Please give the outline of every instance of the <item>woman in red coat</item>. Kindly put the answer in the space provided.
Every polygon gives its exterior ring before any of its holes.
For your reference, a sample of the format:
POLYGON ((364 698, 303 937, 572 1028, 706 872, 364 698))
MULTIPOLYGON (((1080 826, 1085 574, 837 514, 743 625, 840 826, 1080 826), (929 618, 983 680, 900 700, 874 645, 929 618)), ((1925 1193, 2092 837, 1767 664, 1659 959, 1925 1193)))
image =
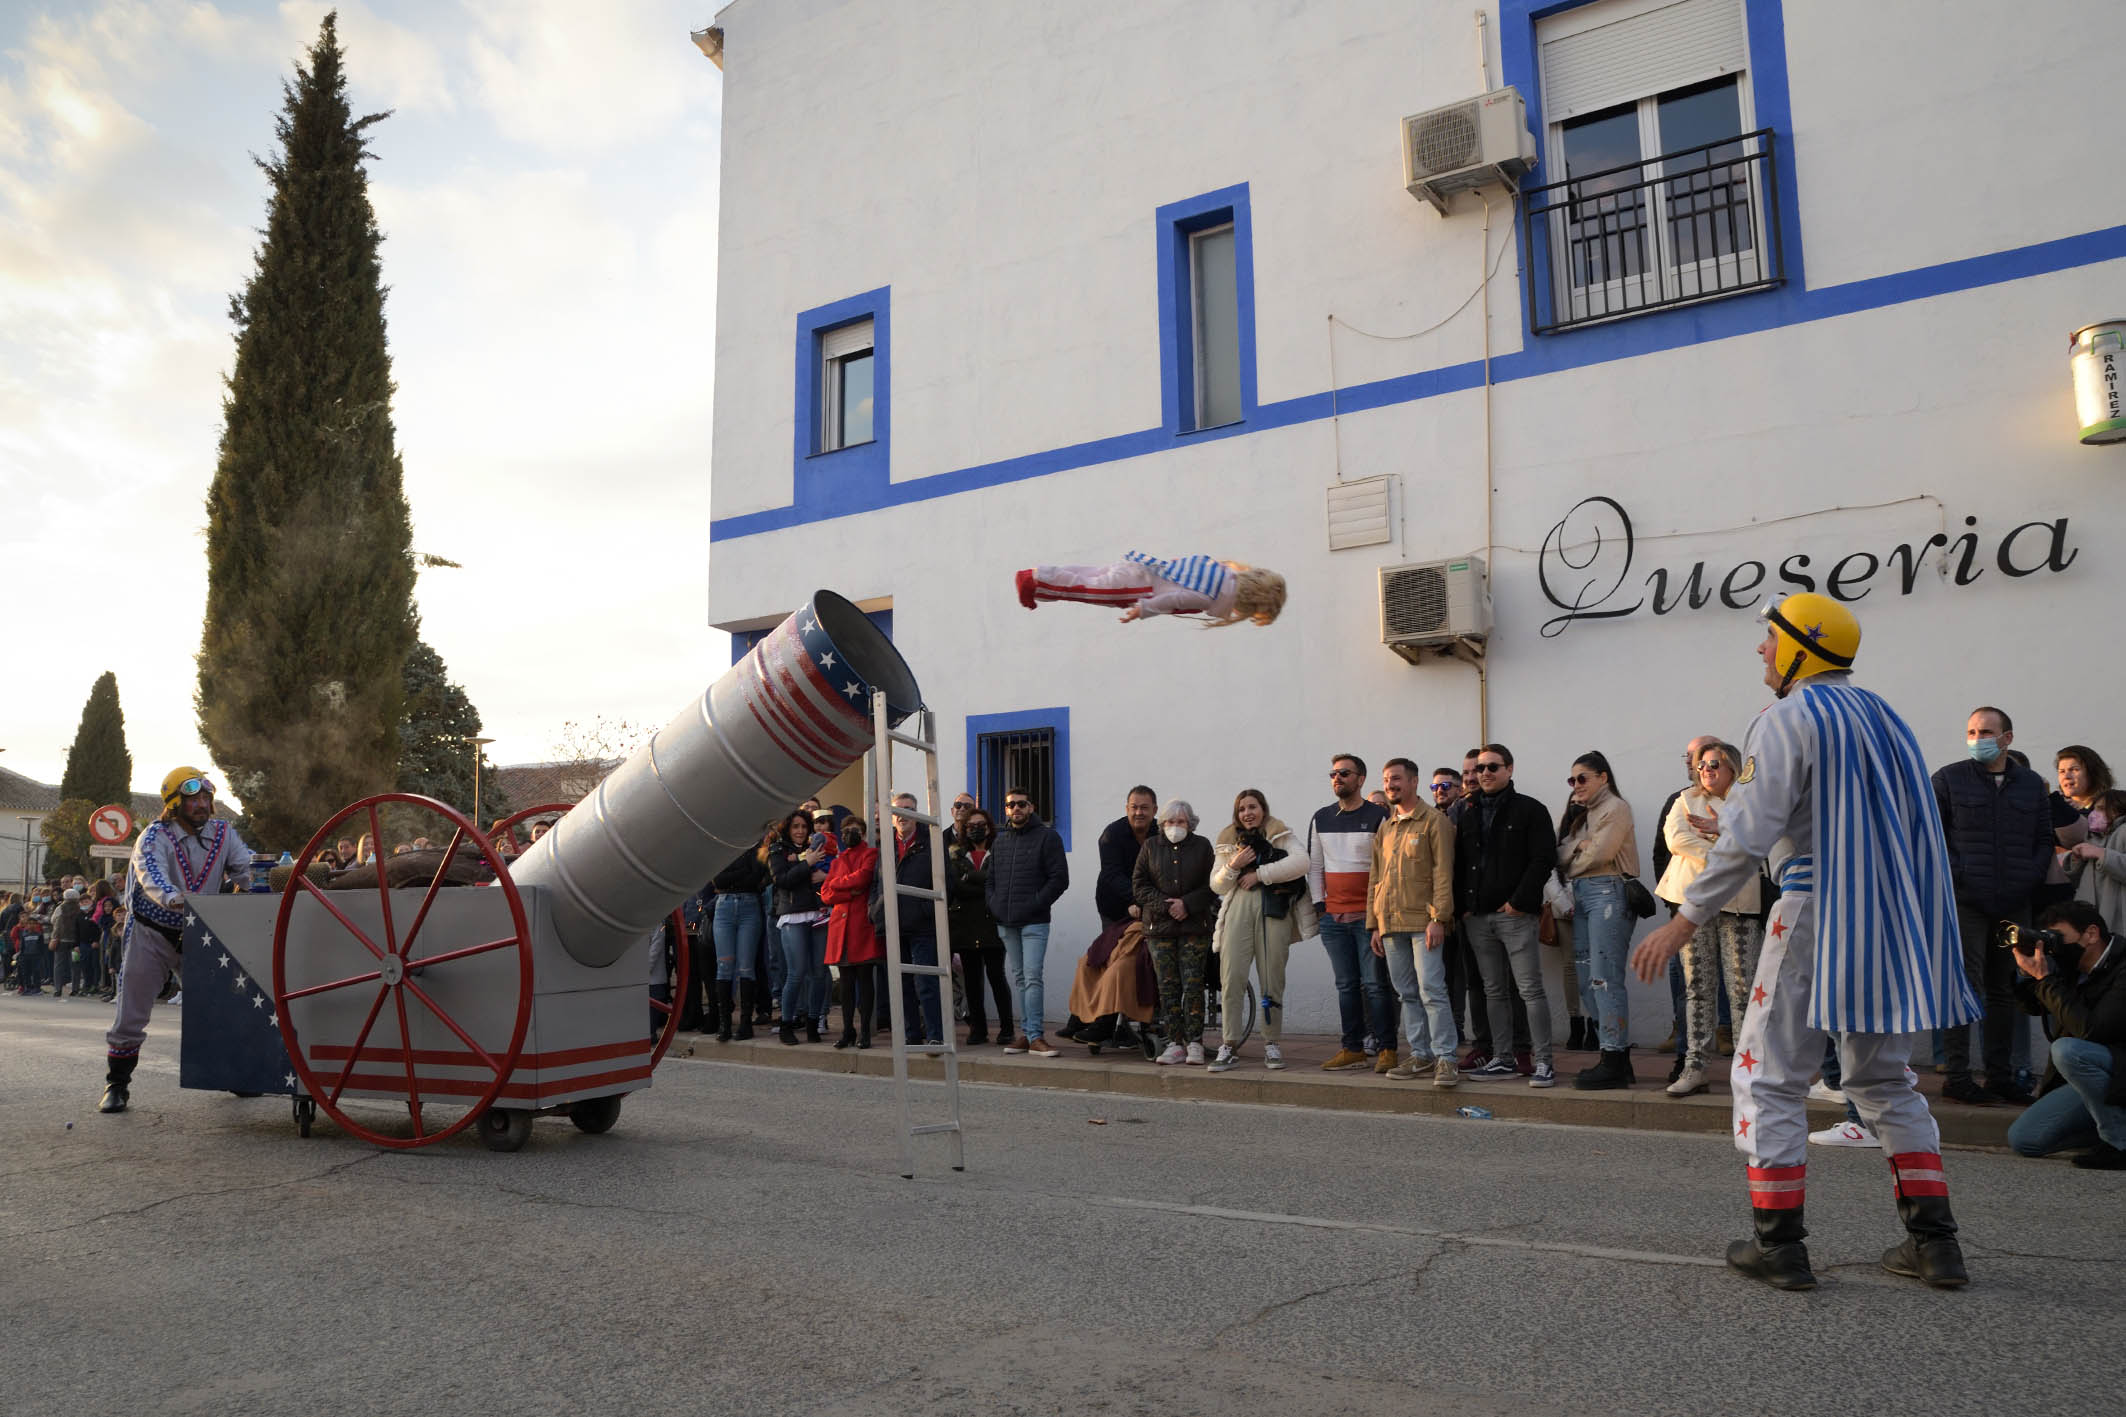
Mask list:
POLYGON ((844 1028, 835 1048, 870 1048, 872 1040, 872 1020, 877 994, 878 968, 884 957, 883 945, 870 918, 869 905, 878 864, 879 850, 866 844, 863 822, 852 816, 842 823, 839 851, 820 890, 821 902, 831 907, 826 954, 828 964, 839 966, 844 1028))

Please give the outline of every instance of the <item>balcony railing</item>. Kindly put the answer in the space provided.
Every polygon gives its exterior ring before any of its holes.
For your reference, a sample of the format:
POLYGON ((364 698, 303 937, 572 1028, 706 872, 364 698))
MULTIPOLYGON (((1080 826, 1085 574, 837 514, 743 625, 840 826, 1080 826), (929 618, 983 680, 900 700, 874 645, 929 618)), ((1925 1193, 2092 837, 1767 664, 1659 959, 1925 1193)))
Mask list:
POLYGON ((1540 334, 1779 285, 1784 281, 1771 130, 1763 130, 1522 191, 1524 237, 1534 275, 1530 331, 1540 334))

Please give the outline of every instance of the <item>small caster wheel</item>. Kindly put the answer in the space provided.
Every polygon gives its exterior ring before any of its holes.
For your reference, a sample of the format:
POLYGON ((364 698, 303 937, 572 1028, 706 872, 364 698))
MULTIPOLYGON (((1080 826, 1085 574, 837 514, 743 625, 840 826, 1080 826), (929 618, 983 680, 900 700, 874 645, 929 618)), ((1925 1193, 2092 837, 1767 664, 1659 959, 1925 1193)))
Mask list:
POLYGON ((316 1113, 315 1101, 307 1097, 295 1097, 293 1101, 293 1115, 301 1137, 307 1139, 311 1134, 312 1126, 316 1113))
POLYGON ((607 1132, 616 1124, 621 1112, 623 1098, 620 1094, 604 1097, 580 1100, 570 1105, 568 1112, 571 1121, 584 1133, 599 1134, 607 1132))
POLYGON ((521 1149, 530 1136, 533 1114, 530 1110, 511 1108, 490 1108, 480 1114, 476 1126, 482 1141, 492 1150, 500 1152, 514 1152, 521 1149))

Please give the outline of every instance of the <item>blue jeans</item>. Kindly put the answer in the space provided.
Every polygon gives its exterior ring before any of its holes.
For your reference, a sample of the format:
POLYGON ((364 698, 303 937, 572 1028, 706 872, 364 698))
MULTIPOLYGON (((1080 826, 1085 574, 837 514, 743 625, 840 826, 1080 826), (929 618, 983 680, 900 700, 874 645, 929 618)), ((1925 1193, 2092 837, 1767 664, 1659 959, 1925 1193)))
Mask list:
POLYGON ((1044 1033, 1045 957, 1050 931, 1050 922, 1033 922, 1020 925, 998 924, 998 930, 1004 944, 1007 974, 1018 1003, 1023 1032, 1029 1040, 1040 1040, 1044 1033))
POLYGON ((756 979, 764 924, 758 897, 749 895, 720 895, 715 899, 711 924, 716 958, 716 980, 724 982, 756 979))
POLYGON ((2061 1038, 2051 1044, 2051 1059, 2065 1081, 2024 1110, 2008 1130, 2008 1144, 2021 1155, 2037 1157, 2068 1149, 2091 1147, 2099 1140, 2126 1150, 2126 1109, 2109 1105, 2105 1099, 2112 1080, 2112 1058, 2109 1046, 2072 1038, 2061 1038))
POLYGON ((825 962, 828 924, 823 921, 815 924, 792 923, 781 927, 782 951, 785 967, 781 998, 782 1019, 792 1024, 806 1018, 817 1018, 823 1010, 812 1005, 813 996, 824 992, 827 970, 825 962))
POLYGON ((1583 1013, 1598 1020, 1600 1048, 1604 1051, 1622 1051, 1629 1042, 1628 996, 1626 986, 1627 955, 1637 921, 1626 904, 1624 879, 1618 876, 1577 878, 1572 882, 1575 904, 1574 961, 1581 987, 1583 1013))
MULTIPOLYGON (((910 1043, 943 1039, 940 980, 929 976, 903 976, 904 1018, 908 1028, 907 1036, 910 1043)), ((937 942, 935 934, 903 935, 901 946, 904 964, 935 966, 938 962, 937 942)))
POLYGON ((1381 1047, 1392 1047, 1395 1035, 1392 994, 1384 961, 1371 954, 1369 933, 1363 921, 1339 922, 1323 916, 1319 922, 1319 935, 1330 961, 1339 1003, 1342 1050, 1361 1051, 1369 1034, 1381 1047))
POLYGON ((1411 1057, 1453 1057, 1460 1043, 1447 988, 1447 951, 1452 945, 1444 939, 1439 949, 1426 949, 1424 933, 1383 935, 1385 962, 1401 1001, 1403 1029, 1411 1057))

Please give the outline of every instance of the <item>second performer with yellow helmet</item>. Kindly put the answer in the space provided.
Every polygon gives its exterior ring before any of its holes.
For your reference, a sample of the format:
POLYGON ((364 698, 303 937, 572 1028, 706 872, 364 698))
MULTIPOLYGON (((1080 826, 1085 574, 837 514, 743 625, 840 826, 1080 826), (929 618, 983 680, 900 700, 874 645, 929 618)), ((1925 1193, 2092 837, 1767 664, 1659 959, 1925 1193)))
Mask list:
POLYGON ((1849 608, 1821 594, 1796 594, 1764 608, 1763 680, 1779 696, 1752 724, 1717 842, 1674 919, 1641 942, 1632 961, 1642 980, 1654 979, 1702 921, 1712 916, 1784 842, 1793 852, 1779 869, 1780 898, 1772 913, 1731 1072, 1734 1143, 1747 1157, 1755 1236, 1729 1247, 1729 1264, 1780 1289, 1813 1288, 1802 1223, 1807 1153, 1806 1091, 1830 1034, 1839 1039, 1846 1094, 1885 1145, 1906 1240, 1883 1255, 1884 1268, 1944 1288, 1967 1282, 1939 1151, 1939 1130, 1906 1065, 1916 1040, 1928 1030, 1965 1025, 1980 1012, 1964 978, 1947 849, 1930 779, 1912 731, 1883 698, 1850 682, 1862 634, 1849 608))

